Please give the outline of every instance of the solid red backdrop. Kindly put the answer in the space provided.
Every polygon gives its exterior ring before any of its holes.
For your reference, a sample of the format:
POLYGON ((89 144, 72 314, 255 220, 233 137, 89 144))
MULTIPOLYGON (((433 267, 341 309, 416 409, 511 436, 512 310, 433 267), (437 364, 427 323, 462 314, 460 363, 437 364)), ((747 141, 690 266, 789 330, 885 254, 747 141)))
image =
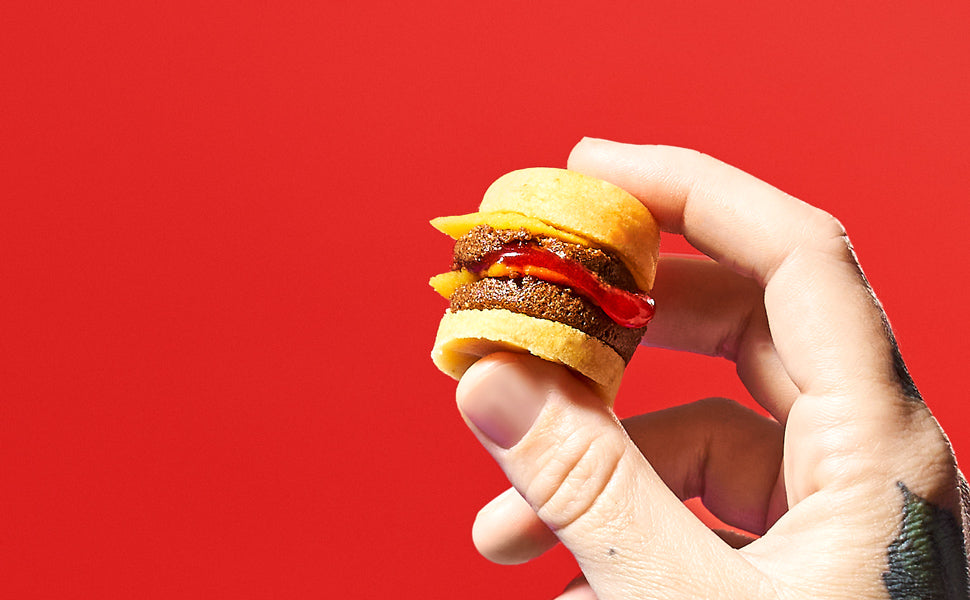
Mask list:
MULTIPOLYGON (((472 211, 489 181, 508 170, 533 165, 563 166, 570 147, 583 135, 690 146, 731 162, 836 215, 847 225, 867 274, 885 305, 915 379, 960 453, 970 451, 965 419, 966 258, 970 77, 970 3, 907 1, 817 5, 613 2, 366 3, 6 3, 0 10, 0 480, 0 596, 14 598, 391 597, 552 597, 576 571, 562 549, 528 566, 498 568, 476 555, 468 535, 475 510, 504 487, 503 478, 461 423, 453 404, 453 383, 433 369, 427 355, 444 302, 425 285, 428 277, 448 266, 450 243, 426 224, 431 216, 472 211)), ((725 361, 640 349, 617 404, 624 416, 717 394, 748 401, 725 361)), ((685 251, 683 241, 669 238, 665 250, 685 251)))

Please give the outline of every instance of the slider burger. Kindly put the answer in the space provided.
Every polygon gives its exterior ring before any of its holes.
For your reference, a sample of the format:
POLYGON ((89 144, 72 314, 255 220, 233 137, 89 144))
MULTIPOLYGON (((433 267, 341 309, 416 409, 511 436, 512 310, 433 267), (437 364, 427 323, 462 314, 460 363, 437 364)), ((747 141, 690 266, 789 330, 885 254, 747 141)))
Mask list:
POLYGON ((479 358, 496 351, 522 351, 568 367, 585 378, 607 403, 612 404, 625 368, 640 341, 654 312, 653 301, 647 294, 652 287, 658 258, 659 230, 655 219, 635 197, 610 183, 562 169, 534 168, 511 172, 496 180, 487 190, 477 213, 435 218, 430 224, 456 240, 451 270, 431 278, 430 285, 451 303, 441 320, 432 352, 432 360, 441 371, 457 379, 479 358))

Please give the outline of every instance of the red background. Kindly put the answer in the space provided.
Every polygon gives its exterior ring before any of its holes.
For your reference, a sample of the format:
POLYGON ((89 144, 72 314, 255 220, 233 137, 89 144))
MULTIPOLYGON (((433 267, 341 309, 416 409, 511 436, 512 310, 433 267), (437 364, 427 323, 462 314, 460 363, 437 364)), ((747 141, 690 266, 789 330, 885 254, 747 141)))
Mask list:
MULTIPOLYGON (((861 260, 889 314, 914 377, 960 453, 970 452, 970 430, 962 415, 966 384, 966 271, 970 122, 970 3, 906 1, 891 3, 560 3, 149 2, 3 3, 0 13, 0 595, 5 598, 212 598, 552 597, 576 569, 562 549, 526 567, 492 566, 474 552, 468 531, 477 508, 504 487, 502 476, 467 432, 453 407, 453 382, 435 371, 427 356, 444 302, 426 286, 427 277, 447 267, 450 243, 426 224, 429 217, 473 210, 488 183, 506 170, 533 165, 563 166, 570 146, 583 135, 689 146, 713 154, 837 215, 849 229, 861 260)), ((727 362, 641 349, 618 400, 623 415, 713 395, 744 397, 727 362)), ((679 239, 664 239, 666 250, 685 250, 679 239)))

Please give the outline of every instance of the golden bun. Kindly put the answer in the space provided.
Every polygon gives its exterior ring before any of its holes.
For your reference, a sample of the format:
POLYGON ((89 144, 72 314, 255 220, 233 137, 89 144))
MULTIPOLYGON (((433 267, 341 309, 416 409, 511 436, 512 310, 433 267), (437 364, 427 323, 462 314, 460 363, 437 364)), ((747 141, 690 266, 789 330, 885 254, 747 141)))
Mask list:
POLYGON ((659 250, 659 227, 655 219, 639 200, 621 188, 605 181, 565 169, 537 167, 513 171, 497 179, 486 191, 480 206, 480 212, 515 212, 536 218, 559 229, 575 234, 616 253, 630 270, 639 288, 644 291, 652 290, 659 250))
POLYGON ((586 378, 598 395, 611 405, 617 393, 625 367, 624 361, 614 350, 597 339, 569 326, 553 321, 532 317, 502 309, 447 311, 441 320, 431 355, 434 363, 440 370, 456 379, 460 378, 469 367, 480 358, 499 351, 527 352, 546 360, 565 365, 586 378))

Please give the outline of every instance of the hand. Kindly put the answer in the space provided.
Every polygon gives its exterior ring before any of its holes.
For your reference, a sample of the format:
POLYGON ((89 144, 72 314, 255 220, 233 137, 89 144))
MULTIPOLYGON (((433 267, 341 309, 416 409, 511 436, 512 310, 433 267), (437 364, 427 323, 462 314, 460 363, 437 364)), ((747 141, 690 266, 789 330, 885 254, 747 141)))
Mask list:
POLYGON ((495 354, 477 362, 458 383, 457 402, 468 424, 514 485, 479 512, 472 534, 481 553, 498 563, 522 562, 561 542, 573 553, 583 573, 562 597, 608 600, 634 598, 832 598, 949 599, 968 598, 964 483, 945 435, 921 399, 904 366, 882 309, 868 286, 841 225, 834 218, 742 172, 699 153, 675 148, 624 145, 600 140, 582 140, 570 154, 569 168, 611 181, 633 193, 652 211, 665 231, 680 234, 711 259, 663 259, 654 292, 658 309, 643 344, 720 356, 735 361, 741 380, 774 421, 726 400, 709 400, 639 417, 623 424, 576 378, 562 368, 522 354, 495 354), (753 534, 752 539, 712 533, 681 502, 696 495, 722 521, 753 534))

